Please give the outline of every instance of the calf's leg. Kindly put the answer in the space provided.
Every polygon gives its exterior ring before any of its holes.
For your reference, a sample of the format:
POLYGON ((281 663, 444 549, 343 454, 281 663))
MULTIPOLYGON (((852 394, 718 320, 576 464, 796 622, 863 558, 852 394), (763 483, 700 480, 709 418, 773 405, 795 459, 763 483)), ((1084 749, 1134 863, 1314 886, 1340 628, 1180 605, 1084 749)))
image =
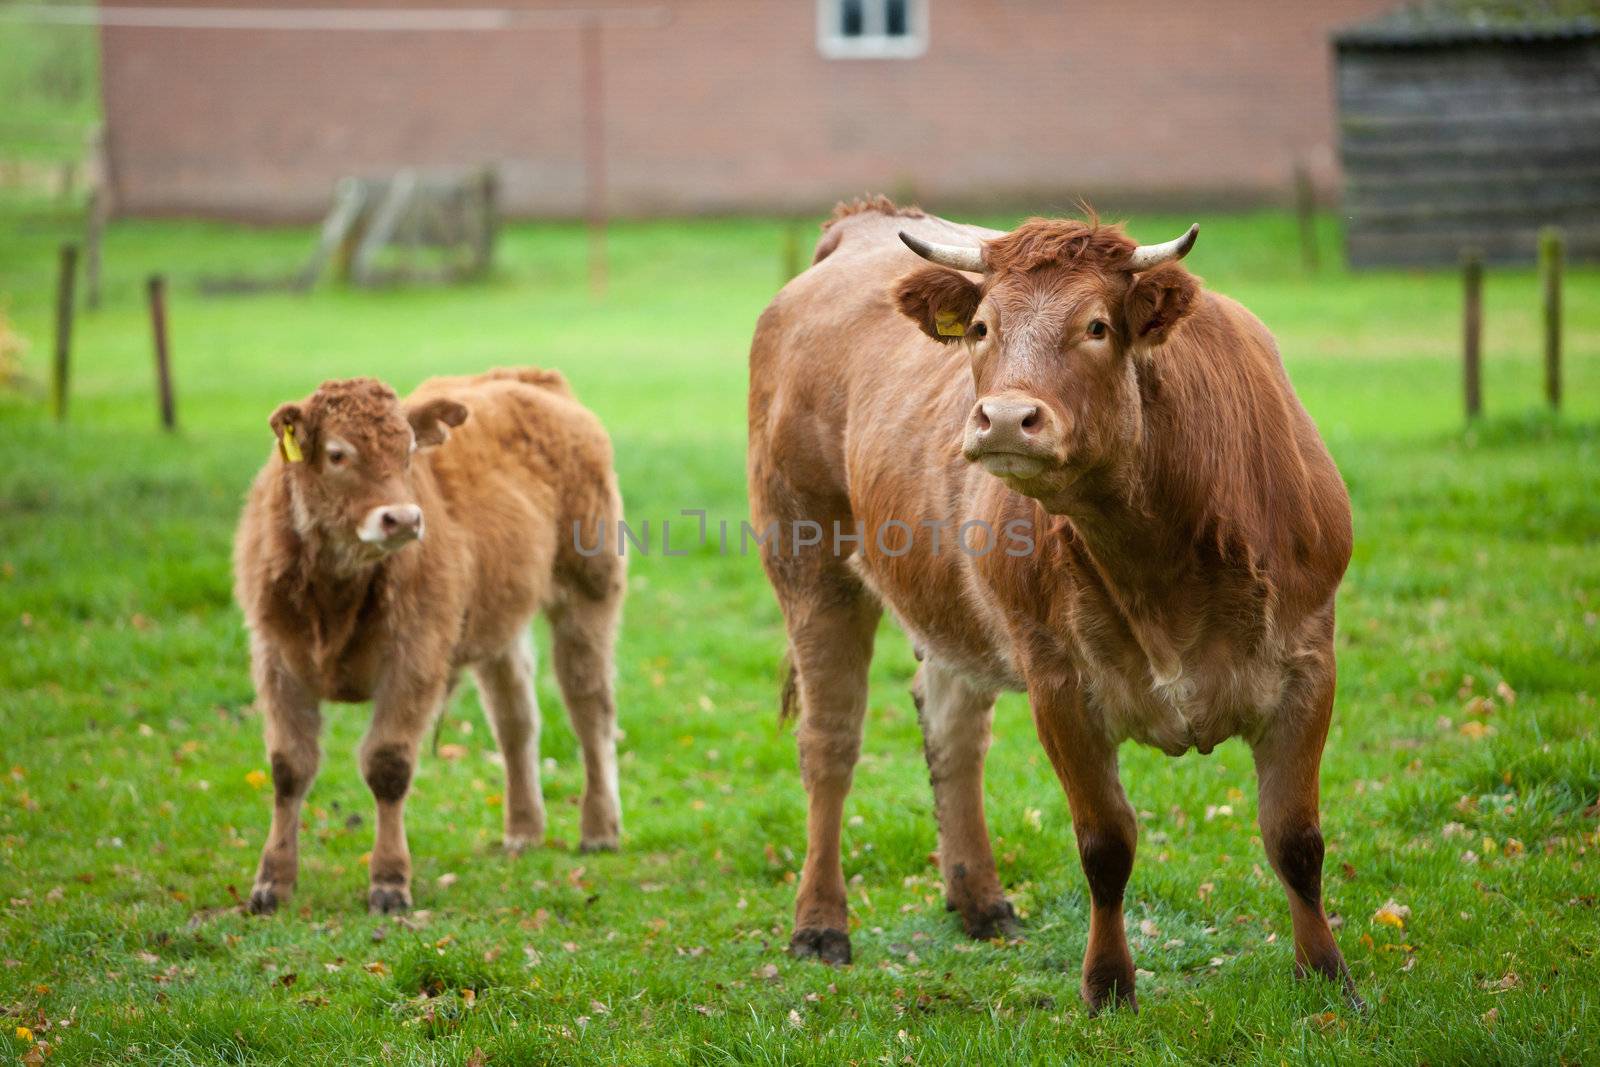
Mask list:
POLYGON ((1263 737, 1253 746, 1258 778, 1258 821, 1267 855, 1287 893, 1293 932, 1296 976, 1303 977, 1313 971, 1339 983, 1348 997, 1359 1007, 1361 1003, 1352 978, 1334 939, 1322 903, 1322 870, 1325 852, 1318 811, 1320 761, 1330 721, 1335 687, 1331 663, 1325 679, 1303 684, 1304 699, 1288 701, 1263 737))
POLYGON ((321 721, 317 698, 288 674, 268 653, 256 650, 256 684, 265 721, 265 737, 275 794, 271 823, 247 909, 256 914, 271 913, 291 896, 297 881, 299 821, 303 800, 316 774, 320 759, 319 736, 321 721))
POLYGON ((616 750, 617 716, 614 698, 614 643, 621 605, 621 590, 602 600, 575 594, 551 613, 554 668, 573 729, 579 740, 584 759, 585 787, 581 805, 580 844, 581 851, 617 850, 619 844, 621 816, 616 750))
POLYGON ((990 741, 995 692, 976 689, 960 675, 930 655, 922 664, 913 693, 916 699, 938 822, 940 865, 949 906, 960 913, 967 933, 980 940, 1010 934, 1017 929, 1015 913, 1002 892, 985 819, 983 786, 984 762, 990 741))
POLYGON ((476 666, 474 674, 505 765, 504 847, 513 852, 543 843, 546 823, 539 776, 539 740, 541 724, 534 683, 534 652, 526 633, 500 655, 476 666))
POLYGON ((1124 929, 1123 898, 1135 854, 1137 831, 1136 818, 1119 781, 1115 749, 1095 723, 1091 723, 1076 679, 1066 678, 1029 686, 1037 733, 1067 793, 1078 849, 1091 894, 1090 925, 1082 973, 1082 994, 1092 1014, 1121 1003, 1137 1011, 1132 958, 1124 929))
POLYGON ((435 682, 396 681, 384 685, 374 702, 374 717, 360 750, 361 769, 376 802, 375 839, 369 866, 369 910, 378 915, 405 911, 411 907, 411 862, 404 824, 404 809, 422 737, 444 699, 447 684, 442 680, 435 682))

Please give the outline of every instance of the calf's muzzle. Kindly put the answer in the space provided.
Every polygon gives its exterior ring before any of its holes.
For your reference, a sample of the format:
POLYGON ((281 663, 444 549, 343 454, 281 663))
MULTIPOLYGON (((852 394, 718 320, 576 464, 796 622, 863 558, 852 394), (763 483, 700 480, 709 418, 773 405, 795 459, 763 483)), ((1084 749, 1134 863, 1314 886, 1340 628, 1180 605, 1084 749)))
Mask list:
POLYGON ((422 537, 423 529, 423 515, 420 507, 414 504, 392 505, 373 507, 360 522, 358 529, 358 535, 361 541, 388 549, 396 548, 422 537))

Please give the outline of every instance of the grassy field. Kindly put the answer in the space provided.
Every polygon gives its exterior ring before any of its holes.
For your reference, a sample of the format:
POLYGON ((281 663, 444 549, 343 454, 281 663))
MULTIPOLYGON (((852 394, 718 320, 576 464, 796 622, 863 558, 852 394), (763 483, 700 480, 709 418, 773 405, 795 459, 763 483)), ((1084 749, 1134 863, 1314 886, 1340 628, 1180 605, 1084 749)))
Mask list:
MULTIPOLYGON (((579 766, 548 669, 541 671, 551 846, 511 860, 498 852, 500 782, 489 732, 469 686, 447 713, 441 755, 421 764, 409 818, 419 911, 400 921, 365 914, 371 802, 352 758, 367 709, 330 707, 323 772, 309 799, 300 892, 287 912, 262 920, 239 914, 267 824, 269 794, 239 615, 230 600, 229 544, 244 488, 271 446, 267 413, 328 377, 375 373, 405 390, 429 375, 521 361, 560 367, 613 431, 629 517, 656 525, 690 507, 742 519, 745 352, 754 318, 779 283, 780 226, 758 220, 631 224, 615 228, 612 293, 601 303, 586 295, 582 231, 556 225, 511 227, 493 280, 459 289, 202 299, 195 279, 231 268, 283 274, 309 249, 311 233, 130 221, 108 234, 106 306, 80 318, 70 425, 51 423, 45 391, 54 249, 78 224, 51 207, 0 207, 0 300, 27 341, 30 386, 0 396, 0 1056, 49 1045, 49 1063, 560 1063, 1328 1062, 1549 1063, 1600 1058, 1600 734, 1600 272, 1570 275, 1567 413, 1538 416, 1536 285, 1530 273, 1494 272, 1487 287, 1487 421, 1463 432, 1456 363, 1459 285, 1450 275, 1304 273, 1287 217, 1208 217, 1191 266, 1264 317, 1345 473, 1356 507, 1357 551, 1340 603, 1341 692, 1324 772, 1329 908, 1370 1011, 1350 1012, 1326 985, 1291 981, 1287 909, 1255 837, 1253 776, 1242 744, 1179 760, 1129 747, 1123 774, 1144 829, 1128 900, 1143 1012, 1088 1019, 1075 996, 1088 909, 1065 803, 1018 697, 1002 700, 990 764, 990 813, 1004 880, 1026 919, 1020 942, 971 944, 941 906, 930 795, 907 685, 914 663, 903 637, 886 625, 873 673, 868 732, 845 833, 857 963, 839 971, 784 955, 805 814, 791 735, 776 722, 781 620, 753 557, 636 558, 619 659, 625 845, 620 855, 576 855, 579 766), (181 434, 157 433, 141 282, 154 269, 169 273, 181 434), (1374 918, 1392 900, 1401 923, 1374 918)), ((1165 239, 1189 219, 1137 217, 1135 235, 1165 239)))

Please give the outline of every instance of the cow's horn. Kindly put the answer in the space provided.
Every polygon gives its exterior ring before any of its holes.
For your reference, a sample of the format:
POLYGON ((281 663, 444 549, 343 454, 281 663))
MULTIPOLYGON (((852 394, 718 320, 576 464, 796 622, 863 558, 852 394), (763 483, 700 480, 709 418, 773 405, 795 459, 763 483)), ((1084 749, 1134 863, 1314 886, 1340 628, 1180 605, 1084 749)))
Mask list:
POLYGON ((1160 244, 1139 246, 1132 254, 1125 269, 1136 272, 1146 270, 1163 263, 1180 260, 1191 250, 1197 239, 1199 228, 1198 224, 1192 224, 1185 234, 1173 240, 1160 244))
POLYGON ((968 272, 985 273, 987 269, 980 249, 972 247, 942 244, 928 242, 901 230, 898 236, 906 246, 920 257, 933 263, 968 272))

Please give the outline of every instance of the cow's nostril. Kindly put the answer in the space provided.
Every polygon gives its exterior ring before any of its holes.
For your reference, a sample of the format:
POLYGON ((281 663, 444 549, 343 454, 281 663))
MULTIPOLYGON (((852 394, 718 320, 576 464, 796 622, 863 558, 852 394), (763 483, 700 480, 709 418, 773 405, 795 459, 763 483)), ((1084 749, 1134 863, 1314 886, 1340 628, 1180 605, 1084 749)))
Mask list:
POLYGON ((976 414, 975 420, 980 431, 987 431, 991 429, 991 420, 985 407, 980 405, 976 414))
POLYGON ((1028 413, 1021 422, 1021 428, 1025 431, 1031 431, 1037 429, 1040 423, 1040 409, 1037 405, 1030 409, 1028 413))
POLYGON ((393 512, 385 511, 381 516, 380 522, 384 530, 388 531, 392 531, 399 525, 398 520, 393 512))

